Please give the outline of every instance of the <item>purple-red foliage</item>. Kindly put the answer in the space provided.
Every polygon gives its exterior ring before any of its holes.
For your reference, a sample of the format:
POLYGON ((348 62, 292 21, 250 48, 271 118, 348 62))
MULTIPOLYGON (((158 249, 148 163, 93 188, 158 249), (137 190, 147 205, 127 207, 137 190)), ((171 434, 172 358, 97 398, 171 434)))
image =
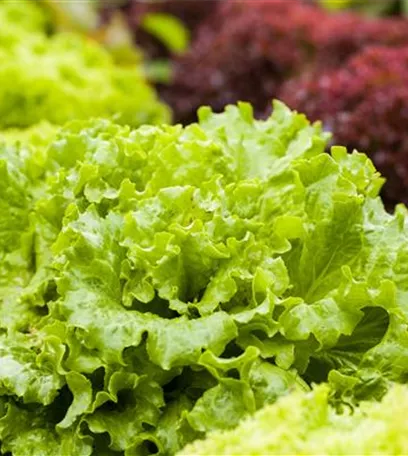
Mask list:
POLYGON ((328 13, 326 17, 314 31, 313 42, 315 58, 315 65, 324 68, 337 67, 343 65, 348 59, 368 46, 374 45, 393 46, 400 46, 408 43, 408 21, 397 18, 383 18, 371 19, 363 17, 355 13, 330 14, 328 13))
POLYGON ((216 110, 221 110, 225 104, 243 100, 249 101, 254 105, 255 111, 260 112, 275 94, 279 86, 284 80, 306 64, 310 58, 312 31, 324 17, 324 13, 319 9, 296 0, 237 0, 221 2, 216 11, 200 28, 190 51, 185 55, 176 61, 174 83, 163 94, 175 112, 176 120, 185 123, 194 120, 196 109, 203 104, 210 105, 216 110))
POLYGON ((383 191, 385 202, 389 205, 402 201, 408 204, 408 46, 393 48, 375 46, 367 49, 353 58, 342 68, 321 73, 313 73, 288 81, 281 89, 279 97, 291 107, 304 113, 313 120, 322 120, 324 126, 333 133, 333 143, 347 146, 351 150, 355 148, 362 152, 367 152, 383 175, 388 179, 383 191))
POLYGON ((174 108, 176 120, 185 123, 195 120, 196 109, 201 105, 210 105, 216 110, 220 110, 226 104, 240 100, 251 101, 257 114, 263 112, 277 94, 282 83, 293 76, 315 69, 336 68, 346 64, 347 60, 368 45, 379 44, 385 45, 408 44, 408 22, 401 19, 368 19, 352 13, 333 14, 322 10, 317 6, 297 0, 228 0, 219 4, 214 14, 200 26, 191 49, 188 53, 176 60, 174 81, 170 88, 163 91, 163 97, 174 108))

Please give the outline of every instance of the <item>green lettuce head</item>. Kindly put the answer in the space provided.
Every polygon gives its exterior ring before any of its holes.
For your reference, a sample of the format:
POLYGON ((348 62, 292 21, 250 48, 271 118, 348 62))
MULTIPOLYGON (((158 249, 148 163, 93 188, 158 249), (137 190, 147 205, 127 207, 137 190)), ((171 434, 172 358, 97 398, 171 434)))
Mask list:
POLYGON ((0 32, 0 56, 2 63, 0 70, 0 128, 19 127, 27 127, 44 120, 57 124, 62 124, 73 119, 86 119, 92 117, 109 117, 120 123, 135 126, 165 122, 169 120, 169 109, 158 101, 155 91, 146 82, 140 66, 133 65, 121 67, 115 64, 111 55, 96 43, 79 35, 62 33, 53 35, 47 34, 47 22, 42 11, 37 4, 22 1, 17 3, 9 2, 0 2, 0 17, 2 25, 0 32))
POLYGON ((244 418, 291 391, 307 391, 313 383, 329 381, 333 406, 382 397, 392 382, 404 382, 408 373, 407 292, 408 288, 406 210, 400 206, 394 215, 387 214, 377 194, 383 182, 367 156, 333 147, 331 155, 324 153, 328 137, 318 124, 310 125, 306 118, 275 101, 272 117, 264 121, 254 121, 250 105, 231 106, 218 115, 202 107, 199 123, 188 126, 144 126, 134 130, 107 120, 75 121, 63 128, 47 148, 37 137, 28 148, 22 143, 0 147, 0 256, 0 431, 1 451, 15 456, 29 454, 99 455, 104 454, 173 454, 191 441, 211 431, 234 427, 244 418))
POLYGON ((279 400, 276 404, 267 406, 252 417, 245 419, 235 430, 214 432, 204 441, 199 440, 188 446, 179 454, 187 456, 200 455, 251 455, 255 456, 291 454, 302 455, 377 455, 408 454, 408 427, 405 415, 408 404, 408 388, 400 385, 392 388, 380 403, 374 402, 365 402, 352 413, 345 411, 341 414, 330 406, 329 397, 329 389, 325 386, 320 386, 310 393, 295 393, 279 400))

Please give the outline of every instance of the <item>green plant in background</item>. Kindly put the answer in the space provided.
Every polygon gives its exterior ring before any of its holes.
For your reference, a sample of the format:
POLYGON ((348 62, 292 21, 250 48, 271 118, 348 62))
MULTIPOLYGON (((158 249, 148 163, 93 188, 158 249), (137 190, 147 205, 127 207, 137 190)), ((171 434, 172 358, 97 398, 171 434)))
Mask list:
POLYGON ((99 0, 83 0, 80 2, 56 2, 52 0, 39 0, 39 3, 45 7, 49 14, 54 28, 59 31, 74 31, 89 34, 94 33, 100 25, 100 18, 98 12, 99 0))
POLYGON ((48 34, 49 24, 39 6, 29 2, 1 2, 0 7, 0 14, 6 18, 0 32, 0 56, 3 63, 0 69, 0 128, 17 127, 26 127, 45 119, 58 125, 75 118, 86 118, 99 116, 115 118, 118 122, 136 126, 146 123, 159 123, 169 120, 169 109, 159 102, 154 91, 145 81, 140 64, 121 67, 115 64, 111 56, 96 43, 81 36, 69 33, 48 34))
POLYGON ((48 16, 32 2, 23 0, 22 2, 8 2, 4 1, 0 2, 0 19, 2 26, 0 30, 3 43, 5 39, 12 40, 14 30, 15 40, 22 34, 37 33, 44 33, 50 26, 50 21, 48 16))
MULTIPOLYGON (((176 54, 186 51, 190 42, 190 35, 188 30, 178 18, 169 14, 163 13, 148 13, 141 19, 140 28, 154 37, 166 47, 171 53, 176 54)), ((171 80, 171 64, 169 59, 155 59, 145 62, 146 73, 149 80, 156 82, 166 83, 171 80)))
MULTIPOLYGON (((117 62, 121 65, 136 61, 141 62, 141 54, 137 45, 133 40, 131 28, 126 20, 126 13, 121 11, 120 8, 130 2, 122 1, 110 2, 108 6, 98 0, 88 0, 81 2, 55 2, 51 0, 41 0, 42 4, 50 14, 52 24, 58 31, 73 31, 81 33, 93 38, 102 44, 108 49, 117 62), (104 13, 104 9, 109 9, 105 14, 107 18, 102 24, 101 17, 104 13)), ((188 29, 182 21, 174 15, 163 12, 145 10, 138 19, 137 29, 154 39, 172 54, 180 53, 186 50, 190 41, 190 34, 188 29)), ((147 58, 143 63, 144 70, 148 79, 155 82, 166 82, 170 80, 171 74, 170 62, 168 58, 147 58)))
POLYGON ((143 17, 141 24, 142 29, 143 29, 157 38, 173 53, 181 53, 187 49, 189 42, 189 34, 187 29, 183 25, 179 19, 171 15, 162 13, 149 13, 143 17))
POLYGON ((255 121, 249 105, 230 106, 221 115, 202 108, 199 123, 188 126, 144 126, 134 130, 105 120, 73 121, 56 134, 44 125, 16 142, 10 132, 0 150, 0 365, 0 437, 2 453, 54 455, 174 454, 189 442, 217 429, 228 429, 288 392, 309 390, 312 383, 328 382, 334 407, 382 397, 394 382, 405 382, 408 373, 407 350, 408 235, 406 210, 400 206, 394 215, 386 214, 378 195, 383 180, 365 155, 334 148, 331 155, 324 152, 328 137, 318 124, 310 125, 305 117, 276 102, 272 116, 264 121, 255 121))
POLYGON ((103 23, 100 10, 102 6, 99 0, 86 0, 79 2, 56 2, 52 0, 40 0, 40 4, 48 15, 53 29, 58 32, 75 32, 86 36, 98 42, 108 50, 116 62, 121 65, 137 64, 142 65, 142 56, 137 47, 134 46, 131 35, 124 18, 116 8, 119 8, 124 1, 113 1, 108 4, 115 12, 106 23, 103 23))
POLYGON ((324 7, 330 10, 336 10, 349 9, 359 11, 369 15, 380 15, 388 13, 399 7, 404 14, 408 14, 408 4, 407 0, 337 0, 317 0, 324 7))

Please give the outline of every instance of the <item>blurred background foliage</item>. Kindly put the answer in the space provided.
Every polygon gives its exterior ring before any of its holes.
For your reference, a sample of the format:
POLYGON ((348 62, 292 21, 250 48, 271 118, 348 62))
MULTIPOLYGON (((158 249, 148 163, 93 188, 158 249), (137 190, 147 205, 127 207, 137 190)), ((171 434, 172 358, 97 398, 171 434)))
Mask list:
POLYGON ((330 10, 340 10, 347 9, 357 11, 369 15, 375 16, 387 14, 401 14, 405 15, 408 14, 408 0, 318 0, 322 6, 330 10))

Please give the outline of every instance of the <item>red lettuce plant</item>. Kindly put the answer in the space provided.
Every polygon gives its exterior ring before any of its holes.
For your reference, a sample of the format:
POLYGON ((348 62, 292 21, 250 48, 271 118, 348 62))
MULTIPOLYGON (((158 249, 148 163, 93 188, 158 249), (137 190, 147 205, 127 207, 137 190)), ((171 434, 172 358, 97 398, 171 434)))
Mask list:
POLYGON ((354 57, 342 68, 324 72, 320 74, 313 73, 288 81, 279 92, 279 97, 292 107, 306 113, 313 120, 321 119, 327 129, 333 132, 333 141, 361 151, 367 151, 382 174, 388 178, 384 190, 384 196, 387 203, 392 204, 402 201, 408 204, 408 47, 391 48, 375 46, 367 49, 354 57))

